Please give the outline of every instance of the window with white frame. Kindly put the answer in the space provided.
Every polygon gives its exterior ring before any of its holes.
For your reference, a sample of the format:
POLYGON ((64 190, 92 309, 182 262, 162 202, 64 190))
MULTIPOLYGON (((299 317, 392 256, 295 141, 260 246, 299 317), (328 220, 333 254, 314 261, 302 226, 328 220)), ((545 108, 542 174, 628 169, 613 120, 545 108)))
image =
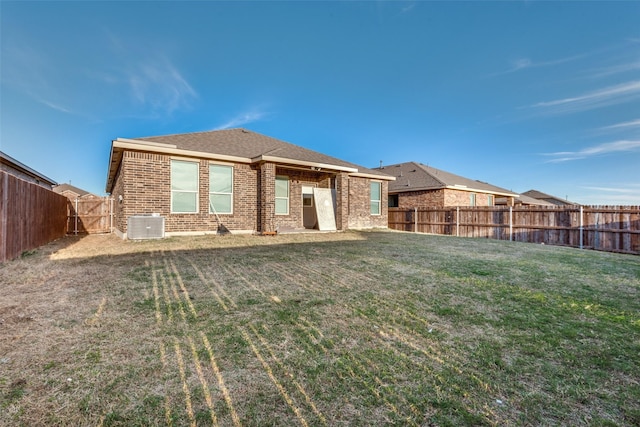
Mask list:
POLYGON ((275 178, 275 214, 282 215, 289 215, 289 179, 286 177, 279 177, 281 176, 275 178))
POLYGON ((198 193, 199 184, 198 180, 199 170, 199 163, 197 162, 178 160, 171 160, 171 213, 198 213, 198 193))
POLYGON ((210 213, 219 214, 233 214, 233 166, 210 164, 209 169, 209 209, 210 213))
POLYGON ((381 182, 370 182, 370 213, 373 215, 381 215, 381 182))
POLYGON ((494 201, 494 196, 492 195, 488 195, 488 206, 494 206, 495 202, 494 201))
POLYGON ((470 196, 470 206, 476 206, 476 195, 475 193, 471 193, 470 196))

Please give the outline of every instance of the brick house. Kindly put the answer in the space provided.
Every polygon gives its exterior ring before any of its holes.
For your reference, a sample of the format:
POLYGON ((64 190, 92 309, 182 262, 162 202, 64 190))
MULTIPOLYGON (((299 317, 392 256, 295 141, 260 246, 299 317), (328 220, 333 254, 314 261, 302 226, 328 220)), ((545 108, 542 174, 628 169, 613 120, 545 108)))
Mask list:
POLYGON ((508 190, 483 182, 466 178, 416 162, 407 162, 374 169, 395 176, 395 181, 389 183, 389 189, 388 206, 404 209, 411 209, 417 207, 477 206, 494 206, 498 197, 506 198, 508 204, 513 205, 514 199, 519 195, 508 190))
POLYGON ((112 142, 106 190, 115 198, 114 227, 117 234, 124 238, 127 233, 127 219, 132 216, 154 214, 164 217, 166 235, 215 233, 222 228, 234 232, 269 232, 318 228, 327 211, 337 230, 386 227, 388 219, 386 202, 388 185, 394 178, 381 171, 371 170, 264 135, 243 129, 224 130, 131 139, 118 138, 112 142), (316 206, 321 194, 325 195, 322 207, 316 206), (326 200, 327 190, 332 203, 326 200))
POLYGON ((100 198, 100 196, 94 194, 87 191, 71 185, 72 184, 63 183, 53 187, 53 191, 66 197, 70 200, 81 199, 91 199, 100 198))

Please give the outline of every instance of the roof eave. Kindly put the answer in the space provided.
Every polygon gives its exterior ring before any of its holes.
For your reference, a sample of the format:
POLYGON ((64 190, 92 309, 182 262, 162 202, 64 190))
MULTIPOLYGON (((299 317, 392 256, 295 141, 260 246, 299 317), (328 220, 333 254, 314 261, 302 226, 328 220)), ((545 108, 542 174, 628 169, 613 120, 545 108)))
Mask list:
POLYGON ((444 188, 449 189, 467 191, 472 192, 490 194, 509 197, 518 197, 519 195, 515 193, 500 191, 502 190, 493 190, 479 189, 471 187, 465 186, 465 187, 453 185, 448 185, 444 188))
POLYGON ((359 170, 358 169, 350 167, 307 161, 295 159, 286 158, 274 156, 269 156, 261 155, 251 159, 253 163, 265 162, 269 162, 286 164, 290 164, 300 166, 307 166, 313 168, 317 168, 316 170, 326 169, 331 170, 355 173, 359 170))
POLYGON ((358 177, 373 179, 383 180, 390 181, 395 181, 396 179, 395 177, 387 175, 380 175, 372 174, 361 172, 355 172, 357 173, 352 173, 351 176, 358 177))

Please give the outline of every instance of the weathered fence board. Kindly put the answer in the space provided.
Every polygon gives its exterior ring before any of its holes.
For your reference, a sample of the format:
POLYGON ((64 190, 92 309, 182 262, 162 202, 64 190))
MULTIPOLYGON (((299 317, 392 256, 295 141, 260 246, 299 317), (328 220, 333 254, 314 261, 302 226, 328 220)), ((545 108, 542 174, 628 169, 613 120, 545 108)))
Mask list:
POLYGON ((102 198, 81 198, 70 200, 67 206, 67 234, 88 234, 111 233, 111 200, 108 196, 102 198))
POLYGON ((65 235, 66 227, 66 198, 45 188, 18 178, 5 172, 0 172, 0 263, 15 258, 25 251, 33 249, 65 235))
POLYGON ((547 207, 526 207, 433 207, 409 209, 389 208, 389 228, 397 230, 480 238, 485 238, 586 248, 614 252, 640 254, 640 206, 567 206, 547 207))

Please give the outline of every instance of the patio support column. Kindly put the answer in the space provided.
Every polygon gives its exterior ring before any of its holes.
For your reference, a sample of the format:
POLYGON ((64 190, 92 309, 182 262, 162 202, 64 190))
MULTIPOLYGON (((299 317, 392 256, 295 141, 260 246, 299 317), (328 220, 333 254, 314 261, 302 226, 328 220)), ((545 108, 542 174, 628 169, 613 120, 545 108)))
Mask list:
POLYGON ((259 196, 259 219, 258 230, 261 232, 270 232, 275 231, 275 182, 276 172, 275 163, 264 163, 260 164, 259 175, 260 183, 259 196))
POLYGON ((348 174, 344 172, 336 174, 336 224, 337 230, 348 230, 349 201, 349 179, 348 174))

